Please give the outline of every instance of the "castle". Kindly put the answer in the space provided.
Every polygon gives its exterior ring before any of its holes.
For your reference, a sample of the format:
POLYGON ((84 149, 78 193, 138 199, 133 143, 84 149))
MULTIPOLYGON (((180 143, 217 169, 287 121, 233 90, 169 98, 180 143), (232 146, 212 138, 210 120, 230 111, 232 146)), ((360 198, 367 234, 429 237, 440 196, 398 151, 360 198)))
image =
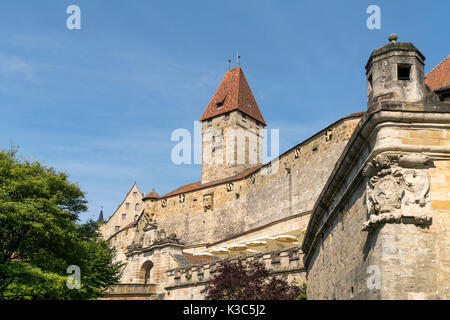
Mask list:
POLYGON ((367 110, 350 115, 338 120, 268 163, 261 163, 265 121, 240 65, 228 71, 200 119, 202 128, 202 161, 201 180, 181 187, 161 196, 155 190, 143 196, 135 183, 115 213, 105 223, 102 212, 99 220, 101 233, 118 251, 117 259, 125 263, 121 283, 109 290, 108 298, 143 299, 157 296, 162 299, 202 299, 201 290, 224 259, 260 260, 276 274, 299 284, 307 283, 308 299, 450 299, 450 55, 424 77, 424 55, 411 43, 397 42, 397 35, 391 35, 387 44, 373 51, 365 67, 367 79, 367 110))

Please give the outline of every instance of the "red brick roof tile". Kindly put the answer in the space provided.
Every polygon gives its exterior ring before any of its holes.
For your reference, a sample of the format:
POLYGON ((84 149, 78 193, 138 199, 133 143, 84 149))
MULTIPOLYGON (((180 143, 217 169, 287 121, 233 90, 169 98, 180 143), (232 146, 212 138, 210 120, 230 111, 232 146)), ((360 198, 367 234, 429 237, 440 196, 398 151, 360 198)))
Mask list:
POLYGON ((215 181, 202 184, 200 180, 196 182, 184 185, 160 197, 160 198, 164 198, 180 194, 187 192, 201 189, 213 186, 222 184, 228 182, 239 180, 248 176, 259 169, 263 166, 263 164, 259 164, 240 173, 234 176, 222 179, 215 181))
POLYGON ((226 73, 223 79, 199 121, 207 120, 211 118, 234 110, 238 110, 265 125, 266 123, 258 106, 242 70, 240 66, 237 66, 226 73))
POLYGON ((426 75, 425 79, 425 83, 433 90, 437 90, 446 88, 450 88, 450 54, 436 66, 426 75))
POLYGON ((213 260, 215 260, 211 257, 199 257, 195 256, 192 254, 187 253, 183 253, 183 254, 190 263, 194 265, 203 263, 213 260))
POLYGON ((133 227, 138 224, 136 223, 138 222, 134 221, 132 222, 121 229, 122 230, 133 227))
POLYGON ((153 189, 152 191, 143 197, 143 199, 159 199, 160 197, 157 192, 153 189))

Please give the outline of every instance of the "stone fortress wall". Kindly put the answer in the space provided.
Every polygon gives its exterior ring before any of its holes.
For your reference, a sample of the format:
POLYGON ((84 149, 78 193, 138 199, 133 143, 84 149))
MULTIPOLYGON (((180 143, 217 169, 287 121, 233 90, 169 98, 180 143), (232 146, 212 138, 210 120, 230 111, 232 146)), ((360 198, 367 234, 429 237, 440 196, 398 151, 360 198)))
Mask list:
POLYGON ((392 36, 392 42, 373 52, 366 67, 368 79, 368 110, 358 125, 314 207, 302 246, 305 256, 309 299, 450 299, 450 169, 450 104, 442 101, 425 86, 423 74, 424 56, 410 43, 395 43, 396 37, 392 36))
MULTIPOLYGON (((206 283, 214 276, 218 267, 222 261, 213 261, 195 265, 168 270, 166 274, 164 286, 165 291, 163 299, 168 300, 190 299, 195 300, 202 299, 204 295, 200 292, 205 288, 206 283)), ((248 263, 257 262, 264 264, 270 270, 272 275, 281 277, 289 282, 302 286, 305 282, 305 271, 303 263, 303 254, 299 247, 294 248, 253 255, 240 258, 226 259, 226 261, 234 262, 239 259, 244 265, 248 263)))
MULTIPOLYGON (((223 240, 275 221, 311 210, 314 203, 340 154, 344 148, 362 114, 357 114, 338 121, 309 139, 281 155, 278 161, 273 162, 249 172, 241 178, 233 179, 229 182, 222 182, 185 192, 175 192, 168 196, 163 196, 156 200, 145 200, 145 211, 153 213, 160 227, 170 233, 175 233, 186 246, 193 245, 204 248, 207 244, 223 240), (209 195, 212 199, 210 208, 205 209, 205 201, 209 195), (184 202, 180 202, 180 195, 184 195, 184 202)), ((138 228, 140 233, 145 223, 140 222, 138 228)))
MULTIPOLYGON (((391 43, 373 52, 367 65, 368 111, 354 114, 337 121, 310 138, 282 154, 278 159, 264 165, 233 167, 209 165, 202 167, 202 180, 179 188, 161 197, 154 192, 144 197, 144 211, 127 235, 119 232, 111 237, 113 245, 120 247, 127 263, 122 280, 129 284, 155 284, 155 289, 163 299, 196 299, 202 297, 200 292, 220 261, 215 259, 206 263, 190 262, 186 260, 187 255, 258 238, 282 234, 295 235, 298 239, 296 246, 289 249, 276 248, 253 256, 240 257, 245 261, 258 259, 271 266, 275 274, 285 274, 293 281, 307 281, 309 299, 449 299, 450 269, 449 232, 450 186, 450 104, 424 84, 423 67, 425 58, 411 43, 398 43, 394 37, 391 43), (367 282, 371 274, 375 276, 374 285, 367 282)), ((202 121, 203 134, 209 128, 238 127, 252 129, 258 125, 257 121, 242 121, 248 118, 237 109, 202 121)), ((223 142, 204 137, 203 156, 224 147, 223 142)), ((259 141, 253 150, 259 155, 262 149, 259 141)))
POLYGON ((152 266, 150 278, 153 283, 158 283, 158 292, 164 292, 163 282, 166 276, 166 271, 178 267, 177 262, 168 254, 176 248, 153 249, 151 253, 145 250, 144 229, 150 217, 157 222, 159 230, 165 230, 167 234, 175 233, 183 245, 178 251, 193 253, 237 242, 244 242, 262 236, 294 233, 301 242, 309 219, 309 213, 324 184, 359 120, 362 114, 358 113, 341 119, 302 143, 282 154, 277 162, 254 168, 241 178, 231 180, 231 191, 228 182, 224 181, 194 190, 175 193, 169 196, 162 196, 158 199, 144 199, 146 214, 138 222, 133 244, 139 244, 141 249, 128 256, 127 264, 122 279, 127 283, 142 283, 144 271, 142 267, 146 261, 151 260, 152 266), (205 196, 212 196, 212 202, 205 202, 205 196), (180 202, 180 195, 183 195, 184 202, 180 202), (212 206, 205 210, 206 203, 212 206), (317 163, 326 164, 317 167, 317 163))

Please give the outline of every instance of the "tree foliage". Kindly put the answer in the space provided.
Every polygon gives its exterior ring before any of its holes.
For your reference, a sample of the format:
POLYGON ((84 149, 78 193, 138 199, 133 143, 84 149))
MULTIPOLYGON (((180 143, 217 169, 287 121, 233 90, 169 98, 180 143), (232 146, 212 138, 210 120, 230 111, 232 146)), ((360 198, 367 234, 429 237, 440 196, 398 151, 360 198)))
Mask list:
POLYGON ((270 274, 270 270, 266 268, 264 264, 256 262, 244 265, 240 260, 233 262, 227 261, 222 263, 218 268, 215 275, 202 291, 207 300, 283 300, 306 299, 306 286, 301 287, 289 283, 281 277, 274 276, 270 274))
POLYGON ((20 159, 17 155, 17 148, 8 150, 0 150, 0 299, 86 299, 98 297, 102 294, 102 289, 118 282, 121 265, 113 262, 115 254, 106 241, 101 239, 95 223, 91 221, 84 224, 78 223, 79 214, 87 210, 85 195, 76 184, 70 182, 67 175, 44 166, 38 162, 20 159), (81 288, 70 290, 66 284, 68 278, 67 269, 70 265, 77 265, 81 271, 81 288))

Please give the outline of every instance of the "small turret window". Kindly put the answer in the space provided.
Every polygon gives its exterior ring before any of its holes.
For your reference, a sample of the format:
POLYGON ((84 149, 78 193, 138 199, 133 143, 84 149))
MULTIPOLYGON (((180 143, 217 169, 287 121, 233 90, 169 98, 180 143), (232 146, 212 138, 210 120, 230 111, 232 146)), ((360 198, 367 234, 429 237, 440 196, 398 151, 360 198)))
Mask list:
POLYGON ((410 80, 410 77, 411 65, 405 64, 400 64, 397 66, 397 70, 398 80, 410 80))

